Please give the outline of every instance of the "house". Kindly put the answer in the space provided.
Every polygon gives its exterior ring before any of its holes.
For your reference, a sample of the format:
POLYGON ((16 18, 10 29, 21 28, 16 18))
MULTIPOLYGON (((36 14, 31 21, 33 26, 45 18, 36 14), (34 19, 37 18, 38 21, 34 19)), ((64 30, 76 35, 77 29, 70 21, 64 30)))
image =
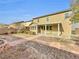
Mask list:
POLYGON ((24 21, 19 21, 21 22, 15 22, 9 25, 9 28, 19 29, 23 27, 21 24, 22 23, 24 23, 24 21))
POLYGON ((72 11, 70 10, 64 10, 66 11, 62 11, 51 14, 46 15, 34 18, 33 19, 31 24, 30 25, 30 31, 31 31, 37 34, 48 35, 55 36, 59 36, 66 37, 71 35, 71 20, 70 22, 72 11))
POLYGON ((19 32, 23 33, 29 31, 30 31, 30 27, 29 26, 31 23, 31 21, 19 21, 21 22, 16 22, 9 25, 9 28, 13 28, 16 29, 17 32, 19 32))
POLYGON ((31 21, 26 21, 20 24, 22 24, 23 25, 25 30, 30 31, 30 27, 29 26, 31 23, 31 21))

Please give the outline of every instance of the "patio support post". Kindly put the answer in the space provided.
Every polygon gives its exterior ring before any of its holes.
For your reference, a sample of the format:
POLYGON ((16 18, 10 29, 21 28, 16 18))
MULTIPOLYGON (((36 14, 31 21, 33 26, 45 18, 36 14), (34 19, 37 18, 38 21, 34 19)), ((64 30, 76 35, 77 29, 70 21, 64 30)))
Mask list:
POLYGON ((29 30, 31 30, 31 26, 29 26, 29 30))
POLYGON ((36 34, 38 34, 38 25, 36 25, 36 34))
POLYGON ((47 25, 45 25, 45 34, 46 36, 47 26, 47 25))
POLYGON ((58 37, 60 34, 60 23, 58 23, 58 37))

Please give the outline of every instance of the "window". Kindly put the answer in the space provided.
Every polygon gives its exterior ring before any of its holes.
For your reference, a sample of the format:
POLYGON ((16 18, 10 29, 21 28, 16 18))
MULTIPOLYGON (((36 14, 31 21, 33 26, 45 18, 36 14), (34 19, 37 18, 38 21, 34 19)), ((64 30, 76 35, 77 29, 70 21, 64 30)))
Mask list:
POLYGON ((52 26, 48 25, 50 26, 47 26, 47 30, 52 30, 52 26))
POLYGON ((39 22, 39 19, 36 21, 39 22))
POLYGON ((52 26, 50 26, 50 30, 52 30, 52 26))
POLYGON ((41 30, 45 30, 45 26, 40 27, 43 29, 41 30))
POLYGON ((34 26, 34 30, 36 30, 36 26, 34 26))
POLYGON ((32 26, 31 29, 34 30, 35 28, 35 26, 32 26))
POLYGON ((69 17, 68 13, 65 13, 65 18, 69 18, 69 17))
POLYGON ((47 17, 46 22, 49 22, 49 17, 47 17))

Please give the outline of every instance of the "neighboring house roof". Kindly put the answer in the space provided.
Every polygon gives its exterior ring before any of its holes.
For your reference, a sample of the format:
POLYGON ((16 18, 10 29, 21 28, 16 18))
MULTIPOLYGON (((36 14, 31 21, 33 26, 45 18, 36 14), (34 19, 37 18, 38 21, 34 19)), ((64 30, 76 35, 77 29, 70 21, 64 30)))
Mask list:
POLYGON ((29 26, 31 23, 31 21, 19 21, 21 22, 16 22, 9 25, 9 27, 16 28, 21 28, 25 26, 29 26))
POLYGON ((25 21, 21 21, 12 23, 13 24, 19 24, 24 22, 25 21))
POLYGON ((38 25, 38 23, 33 22, 29 25, 32 26, 38 25))
POLYGON ((25 22, 21 24, 28 27, 32 22, 30 21, 29 22, 25 22))
POLYGON ((17 28, 15 27, 22 25, 20 24, 24 22, 25 21, 21 21, 19 22, 15 22, 11 24, 9 24, 9 28, 10 27, 17 28))
POLYGON ((33 18, 34 19, 36 19, 48 16, 54 15, 66 12, 70 11, 72 10, 64 10, 66 11, 61 11, 54 13, 46 15, 33 18))

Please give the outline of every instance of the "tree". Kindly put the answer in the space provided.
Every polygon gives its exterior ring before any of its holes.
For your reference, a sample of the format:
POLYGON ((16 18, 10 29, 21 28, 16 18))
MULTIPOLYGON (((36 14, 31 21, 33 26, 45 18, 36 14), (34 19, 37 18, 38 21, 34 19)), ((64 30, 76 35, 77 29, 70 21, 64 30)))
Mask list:
POLYGON ((73 13, 72 22, 75 23, 79 23, 79 0, 72 0, 72 9, 73 13))

